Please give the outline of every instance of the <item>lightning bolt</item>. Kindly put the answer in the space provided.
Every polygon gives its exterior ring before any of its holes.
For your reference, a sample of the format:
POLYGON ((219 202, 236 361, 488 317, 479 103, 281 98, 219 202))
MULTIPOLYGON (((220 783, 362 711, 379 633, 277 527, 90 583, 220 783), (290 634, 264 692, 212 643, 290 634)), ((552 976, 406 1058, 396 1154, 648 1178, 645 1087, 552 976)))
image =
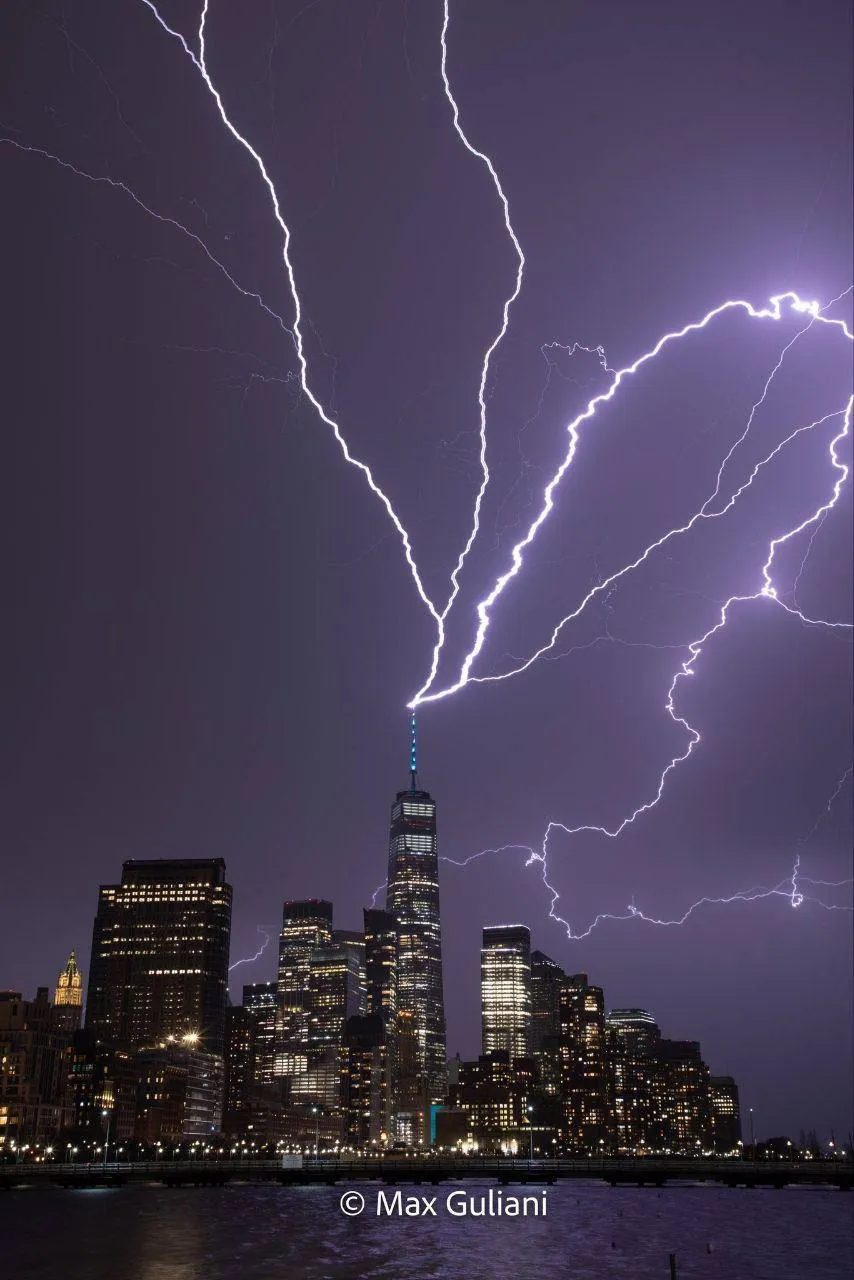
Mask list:
MULTIPOLYGON (((212 95, 225 127, 254 161, 268 191, 283 238, 283 258, 294 308, 293 331, 302 389, 321 419, 331 428, 346 461, 361 471, 396 527, 417 591, 436 624, 436 638, 428 676, 408 706, 412 708, 448 697, 473 680, 480 682, 520 674, 554 645, 564 626, 583 611, 589 601, 640 565, 663 543, 688 531, 700 519, 716 519, 725 514, 750 485, 761 468, 802 431, 813 430, 840 412, 828 415, 793 432, 753 470, 749 478, 720 510, 709 510, 718 497, 726 467, 748 433, 775 376, 792 346, 807 329, 818 323, 839 328, 850 341, 854 338, 843 321, 828 318, 817 301, 804 300, 791 291, 773 296, 766 307, 758 308, 745 299, 730 299, 707 312, 705 316, 663 336, 632 363, 614 373, 609 388, 595 397, 567 427, 569 440, 565 458, 544 489, 541 508, 525 534, 512 548, 511 564, 477 606, 478 625, 473 646, 465 658, 457 682, 432 693, 445 636, 445 622, 459 592, 459 576, 478 533, 482 502, 490 478, 486 453, 486 385, 491 357, 506 333, 511 306, 521 291, 525 259, 510 220, 508 201, 491 159, 472 145, 461 126, 459 109, 451 88, 447 70, 448 0, 444 0, 441 39, 441 73, 445 94, 451 108, 454 128, 466 149, 486 166, 502 205, 506 229, 518 258, 514 289, 504 303, 501 327, 483 357, 478 395, 481 480, 475 500, 471 530, 451 576, 451 591, 441 614, 427 594, 414 559, 409 536, 383 490, 378 486, 368 466, 352 454, 337 424, 310 389, 301 325, 302 308, 290 252, 291 234, 281 212, 278 194, 260 155, 232 123, 207 68, 205 34, 209 0, 203 1, 198 34, 199 54, 197 58, 182 35, 164 21, 152 0, 142 0, 163 29, 180 43, 212 95), (784 315, 808 316, 808 321, 783 348, 743 431, 721 463, 712 494, 686 525, 670 531, 644 550, 634 562, 594 586, 576 610, 560 622, 549 643, 522 664, 499 677, 471 677, 471 670, 484 645, 493 606, 524 566, 524 554, 553 509, 555 491, 575 459, 582 426, 613 399, 624 382, 634 376, 668 346, 708 327, 718 316, 739 309, 753 319, 783 320, 784 315)), ((794 613, 802 622, 819 625, 796 608, 785 605, 778 597, 771 573, 778 548, 827 514, 835 504, 848 473, 835 450, 850 427, 851 404, 849 400, 841 430, 830 443, 830 457, 838 475, 831 498, 803 522, 772 540, 762 570, 762 587, 750 596, 733 595, 722 604, 718 621, 688 647, 690 656, 674 674, 665 703, 667 713, 688 735, 687 747, 664 767, 653 798, 639 805, 613 829, 589 825, 575 827, 549 822, 540 856, 546 888, 555 893, 547 878, 547 846, 552 831, 559 828, 570 835, 593 830, 614 838, 661 799, 668 775, 693 752, 701 736, 676 710, 675 697, 679 682, 695 674, 695 666, 709 640, 725 626, 734 605, 765 598, 794 613)), ((753 901, 752 890, 735 897, 753 901)))
MULTIPOLYGON (((470 682, 480 683, 509 678, 524 671, 553 646, 565 625, 579 616, 594 597, 645 562, 653 552, 670 540, 687 532, 702 518, 715 518, 725 512, 709 512, 708 508, 719 494, 721 481, 728 462, 749 431, 757 410, 764 401, 774 377, 792 344, 815 322, 839 328, 848 340, 854 341, 854 336, 844 321, 828 318, 818 301, 805 301, 792 291, 771 297, 768 307, 758 308, 747 300, 729 300, 708 312, 703 318, 664 335, 648 350, 629 365, 617 371, 608 389, 591 399, 586 407, 566 428, 570 439, 564 459, 544 489, 542 507, 525 535, 512 549, 510 568, 499 577, 489 593, 476 607, 479 621, 473 646, 465 658, 458 679, 443 689, 431 693, 432 677, 428 678, 408 705, 409 709, 444 699, 460 691, 470 682), (575 611, 567 615, 556 627, 550 641, 520 666, 499 676, 473 677, 470 670, 482 649, 491 620, 491 609, 524 566, 524 552, 532 543, 554 507, 554 493, 574 461, 583 424, 593 418, 601 405, 610 403, 625 380, 633 376, 670 344, 692 333, 704 330, 716 317, 735 309, 744 310, 750 318, 780 321, 785 313, 807 314, 812 318, 784 348, 749 416, 746 427, 722 462, 713 492, 688 523, 669 531, 647 547, 637 559, 611 575, 591 590, 575 611)), ((834 505, 848 470, 838 461, 831 445, 832 462, 844 473, 834 490, 833 499, 818 514, 773 542, 771 560, 776 546, 796 534, 834 505)))
POLYGON ((94 174, 59 157, 47 149, 23 143, 5 136, 0 136, 0 145, 10 146, 24 153, 38 156, 96 185, 105 185, 126 194, 137 207, 156 221, 176 230, 194 243, 225 278, 232 287, 245 298, 253 301, 290 337, 294 337, 282 317, 268 305, 260 294, 242 286, 210 248, 202 238, 177 219, 159 212, 147 203, 125 182, 104 175, 94 174))
MULTIPOLYGON (((262 308, 294 344, 300 389, 323 423, 330 428, 346 462, 363 476, 395 528, 418 595, 434 622, 436 637, 426 678, 408 705, 412 708, 443 700, 471 684, 489 683, 518 676, 553 649, 565 626, 580 616, 589 603, 639 567, 662 546, 704 521, 724 517, 762 469, 802 432, 813 431, 841 415, 843 424, 829 444, 829 457, 837 475, 830 497, 812 515, 772 539, 760 571, 761 585, 752 595, 732 595, 721 605, 718 619, 702 636, 685 646, 689 655, 674 674, 664 703, 668 715, 687 735, 687 746, 662 769, 653 797, 638 806, 614 827, 549 823, 539 852, 522 845, 504 848, 528 849, 529 861, 541 864, 544 883, 552 896, 552 918, 559 897, 548 880, 547 859, 551 832, 596 832, 612 839, 660 801, 669 774, 691 755, 701 736, 676 709, 676 695, 681 681, 692 676, 708 642, 726 626, 731 610, 743 604, 768 601, 808 625, 842 629, 850 624, 811 618, 797 607, 796 591, 818 529, 837 502, 849 470, 836 451, 850 430, 853 398, 843 407, 793 431, 753 469, 747 481, 719 508, 715 508, 728 464, 751 430, 753 421, 789 351, 804 333, 817 324, 839 330, 850 342, 854 337, 844 321, 827 317, 828 308, 790 291, 774 295, 764 307, 743 299, 728 299, 697 320, 666 334, 630 364, 616 371, 608 368, 602 348, 593 348, 611 381, 566 427, 568 439, 565 457, 544 488, 538 512, 511 551, 510 564, 476 606, 475 638, 455 682, 434 690, 446 635, 446 622, 459 594, 460 575, 480 531, 480 517, 490 478, 487 456, 486 393, 492 358, 508 331, 511 309, 522 289, 526 259, 511 222, 508 199, 491 158, 472 144, 463 129, 448 73, 449 0, 444 0, 441 34, 441 78, 455 131, 466 150, 486 168, 503 211, 504 226, 517 259, 513 287, 503 303, 500 326, 483 354, 477 395, 480 479, 475 497, 471 528, 451 574, 448 599, 441 611, 426 591, 406 529, 368 465, 352 452, 336 420, 311 388, 303 331, 304 310, 297 285, 291 251, 291 232, 284 218, 279 197, 261 155, 234 124, 208 70, 206 43, 209 0, 203 0, 198 27, 198 55, 183 35, 164 20, 153 0, 141 0, 164 32, 179 43, 212 98, 225 128, 252 160, 267 192, 282 239, 282 257, 295 316, 291 327, 257 293, 243 287, 200 237, 178 220, 155 210, 122 181, 91 173, 46 151, 3 136, 1 143, 52 161, 82 178, 121 191, 148 215, 188 236, 239 293, 262 308), (482 651, 496 604, 524 567, 528 551, 554 508, 554 495, 575 460, 586 425, 616 397, 621 387, 668 347, 706 329, 721 316, 739 310, 751 319, 781 322, 799 316, 808 320, 782 348, 741 433, 721 462, 713 492, 688 522, 665 533, 630 563, 594 585, 575 610, 558 623, 549 642, 515 667, 498 675, 474 675, 473 668, 482 651), (788 604, 781 598, 772 573, 778 550, 809 528, 812 533, 788 604)), ((749 901, 785 891, 794 906, 805 900, 798 885, 813 883, 801 876, 799 854, 790 881, 772 888, 754 887, 724 899, 702 899, 679 921, 653 921, 632 905, 627 916, 605 916, 601 919, 647 919, 656 924, 679 924, 705 902, 749 901)), ((256 955, 236 962, 231 968, 257 960, 271 940, 259 925, 267 940, 256 955)), ((494 851, 486 849, 458 866, 494 851)))
POLYGON ((264 936, 264 942, 252 956, 245 957, 238 960, 229 965, 228 973, 230 973, 239 966, 255 963, 264 953, 267 949, 276 933, 275 927, 262 926, 258 925, 255 931, 264 936))
POLYGON ((326 426, 330 428, 346 462, 362 474, 394 525, 402 545, 406 562, 419 596, 436 624, 439 636, 443 637, 443 618, 425 589, 413 552, 409 535, 386 494, 376 481, 369 466, 352 452, 343 435, 340 427, 311 388, 303 332, 303 307, 297 285, 291 254, 291 231, 283 216, 277 191, 260 154, 237 128, 226 111, 222 98, 209 73, 206 60, 206 28, 209 0, 203 0, 198 31, 199 55, 195 54, 182 34, 167 24, 152 0, 141 0, 163 30, 178 42, 202 79, 216 106, 223 124, 234 139, 253 160, 271 201, 274 216, 282 235, 282 256, 294 311, 292 330, 302 392, 326 426))

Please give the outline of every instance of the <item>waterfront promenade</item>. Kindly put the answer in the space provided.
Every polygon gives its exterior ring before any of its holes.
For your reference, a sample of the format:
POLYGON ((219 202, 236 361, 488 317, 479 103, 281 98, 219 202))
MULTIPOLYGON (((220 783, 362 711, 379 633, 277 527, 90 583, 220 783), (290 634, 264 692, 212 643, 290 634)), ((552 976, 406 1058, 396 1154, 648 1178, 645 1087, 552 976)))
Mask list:
POLYGON ((664 1186, 670 1183, 714 1183, 734 1187, 834 1186, 849 1191, 854 1183, 854 1163, 847 1161, 769 1161, 661 1158, 623 1159, 520 1159, 497 1157, 394 1156, 341 1158, 306 1158, 294 1165, 277 1160, 168 1160, 131 1163, 25 1163, 0 1165, 0 1189, 42 1185, 76 1188, 147 1183, 175 1186, 224 1185, 228 1183, 278 1182, 284 1185, 374 1181, 390 1184, 432 1184, 460 1180, 494 1181, 499 1185, 554 1184, 562 1180, 582 1179, 603 1181, 611 1185, 664 1186))

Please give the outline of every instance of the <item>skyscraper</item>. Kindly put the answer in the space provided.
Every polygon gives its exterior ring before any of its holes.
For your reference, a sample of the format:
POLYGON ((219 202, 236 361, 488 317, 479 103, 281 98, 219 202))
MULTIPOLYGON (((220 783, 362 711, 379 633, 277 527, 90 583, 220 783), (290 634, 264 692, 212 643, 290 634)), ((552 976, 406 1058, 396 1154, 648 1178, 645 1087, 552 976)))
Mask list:
POLYGON ((566 1125, 570 1150, 601 1154, 611 1138, 608 1109, 608 1087, 604 1000, 603 988, 589 985, 586 973, 569 976, 560 991, 560 1013, 561 1087, 564 1099, 566 1125))
POLYGON ((83 1003, 83 976, 78 967, 75 953, 72 949, 63 971, 59 975, 54 997, 54 1005, 57 1011, 56 1020, 69 1033, 80 1029, 82 1023, 83 1003))
POLYGON ((327 900, 312 899, 299 901, 286 901, 283 905, 283 922, 280 938, 277 992, 278 1002, 278 1037, 276 1075, 290 1075, 293 1055, 305 1055, 308 1039, 309 1015, 309 977, 311 954, 317 947, 331 944, 333 907, 327 900))
POLYGON ((566 978, 565 970, 543 952, 536 950, 531 953, 531 1052, 537 1054, 558 1037, 560 1030, 560 989, 566 978))
POLYGON ((410 788, 397 793, 391 812, 386 907, 399 923, 398 978, 398 1010, 411 1013, 418 1080, 407 1086, 409 1093, 422 1097, 422 1107, 444 1101, 446 1067, 446 1035, 443 987, 436 820, 436 806, 431 795, 417 786, 415 716, 410 721, 410 788))
POLYGON ((366 968, 367 1013, 381 1015, 387 1024, 392 1024, 397 1010, 398 932, 398 923, 395 917, 385 910, 364 909, 365 964, 366 968))
POLYGON ((488 1054, 497 1050, 507 1051, 511 1060, 529 1055, 531 1042, 531 960, 530 931, 525 925, 490 926, 483 929, 481 959, 482 1053, 488 1054))
POLYGON ((606 1035, 609 1081, 609 1102, 614 1149, 621 1154, 633 1154, 647 1150, 661 1148, 660 1126, 656 1117, 655 1092, 656 1055, 660 1041, 660 1031, 652 1015, 643 1009, 613 1009, 606 1018, 606 1035))
POLYGON ((256 1083, 271 1084, 274 1078, 278 992, 276 982, 245 984, 243 990, 243 1004, 253 1024, 253 1064, 252 1077, 256 1083))
POLYGON ((123 865, 121 884, 101 886, 94 925, 87 1004, 86 1026, 114 1046, 130 1051, 163 1042, 171 1037, 190 1037, 200 1048, 222 1056, 226 1001, 232 894, 223 859, 127 861, 123 865))

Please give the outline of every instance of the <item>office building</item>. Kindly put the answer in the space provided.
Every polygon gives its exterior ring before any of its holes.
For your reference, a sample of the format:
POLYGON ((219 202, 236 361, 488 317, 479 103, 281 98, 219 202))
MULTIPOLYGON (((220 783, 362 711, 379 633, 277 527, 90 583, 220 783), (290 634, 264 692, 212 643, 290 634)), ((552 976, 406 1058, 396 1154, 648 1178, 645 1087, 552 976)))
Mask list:
POLYGON ((125 861, 120 885, 101 885, 93 935, 85 1026, 104 1040, 127 1051, 193 1035, 200 1049, 222 1055, 226 1002, 232 895, 223 859, 125 861))
POLYGON ((482 1050, 485 1055, 499 1050, 508 1053, 511 1059, 529 1056, 531 1045, 531 1025, 532 1015, 530 930, 522 925, 484 927, 482 936, 481 967, 482 1050))
POLYGON ((737 1153, 741 1139, 741 1126, 739 1096, 737 1084, 731 1076, 710 1076, 710 1087, 711 1135, 714 1150, 717 1154, 726 1155, 737 1153))
POLYGON ((253 1079, 260 1084, 271 1084, 274 1080, 277 1034, 278 983, 268 982, 243 985, 243 1006, 253 1023, 252 1051, 253 1055, 253 1079))
POLYGON ((431 795, 418 787, 416 763, 415 716, 411 717, 410 789, 398 792, 391 809, 386 910, 398 920, 397 1010, 410 1012, 415 1041, 417 1079, 406 1084, 406 1091, 412 1098, 421 1097, 427 1105, 443 1102, 446 1085, 446 1045, 438 872, 436 805, 431 795))
POLYGON ((333 908, 330 902, 320 899, 286 901, 283 905, 283 920, 280 938, 277 991, 278 1018, 275 1075, 290 1076, 299 1072, 308 1042, 309 1016, 309 976, 311 955, 316 948, 331 944, 333 908))
POLYGON ((589 984, 585 973, 568 977, 560 992, 560 1015, 561 1091, 564 1102, 566 1127, 566 1147, 573 1152, 592 1154, 604 1154, 610 1144, 611 1134, 608 1106, 608 1082, 603 989, 589 984))

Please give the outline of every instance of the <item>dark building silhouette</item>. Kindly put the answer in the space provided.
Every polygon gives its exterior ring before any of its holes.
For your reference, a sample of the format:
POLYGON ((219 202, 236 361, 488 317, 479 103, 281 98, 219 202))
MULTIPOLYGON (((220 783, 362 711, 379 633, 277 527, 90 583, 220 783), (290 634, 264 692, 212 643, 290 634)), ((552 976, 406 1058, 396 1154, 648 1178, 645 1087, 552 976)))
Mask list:
MULTIPOLYGON (((738 1086, 732 1076, 710 1076, 711 1139, 715 1152, 719 1154, 736 1153, 742 1137, 738 1086)), ((787 1147, 782 1154, 791 1155, 791 1146, 786 1138, 787 1147)))
POLYGON ((350 1017, 346 1023, 341 1059, 341 1104, 343 1123, 342 1137, 345 1145, 361 1147, 386 1145, 390 1139, 392 1127, 392 1104, 389 1045, 387 1026, 381 1013, 350 1017))
POLYGON ((200 1048, 222 1055, 226 1001, 232 895, 223 859, 125 861, 120 885, 101 885, 94 927, 85 1026, 103 1039, 127 1051, 164 1042, 168 1037, 195 1037, 200 1048))
POLYGON ((560 1034, 560 989, 567 976, 561 966, 541 951, 535 949, 531 954, 531 1051, 535 1054, 541 1050, 545 1041, 560 1034))
POLYGON ((484 1054, 502 1050, 507 1052, 511 1059, 528 1057, 531 1049, 531 1023, 532 1019, 530 930, 524 925, 489 926, 483 929, 481 956, 481 998, 482 1050, 484 1054))
POLYGON ((225 1014, 224 1068, 223 1132, 230 1136, 239 1136, 245 1133, 252 1122, 256 1070, 255 1045, 257 1022, 251 1009, 242 1005, 228 1007, 225 1014))
POLYGON ((391 913, 378 909, 364 909, 364 924, 367 1013, 381 1015, 387 1026, 393 1023, 397 1011, 398 935, 398 921, 391 913))
POLYGON ((138 1071, 132 1055, 100 1038, 90 1027, 74 1034, 71 1046, 66 1056, 65 1100, 67 1128, 63 1135, 67 1147, 109 1143, 119 1145, 130 1140, 134 1133, 137 1103, 138 1071))
POLYGON ((24 1000, 20 992, 0 991, 0 1148, 52 1139, 64 1125, 64 1057, 71 1039, 64 1017, 65 1010, 49 1004, 47 987, 41 987, 34 1000, 24 1000))
POLYGON ((415 1047, 415 1080, 399 1080, 399 1088, 421 1109, 426 1127, 426 1105, 443 1102, 446 1085, 446 1031, 444 1005, 437 847, 436 805, 430 794, 417 786, 415 739, 415 716, 411 720, 410 789, 398 792, 391 810, 386 908, 399 922, 399 940, 397 978, 398 1010, 411 1014, 415 1047))

